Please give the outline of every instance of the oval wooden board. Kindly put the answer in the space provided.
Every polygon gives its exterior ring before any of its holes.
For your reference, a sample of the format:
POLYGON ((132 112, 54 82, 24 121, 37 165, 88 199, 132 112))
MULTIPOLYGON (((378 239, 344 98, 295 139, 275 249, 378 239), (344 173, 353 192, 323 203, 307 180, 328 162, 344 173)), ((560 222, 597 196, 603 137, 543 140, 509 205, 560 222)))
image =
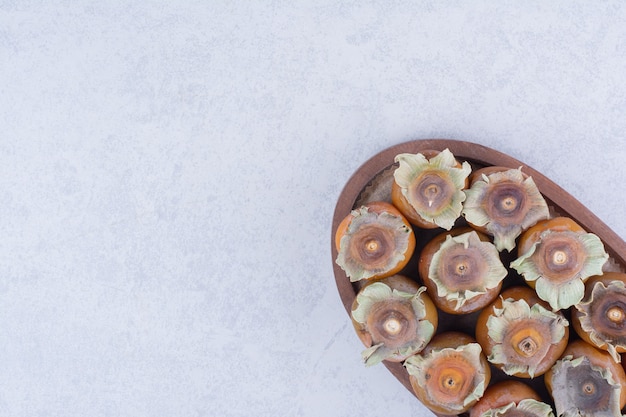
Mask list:
MULTIPOLYGON (((336 205, 333 218, 331 240, 332 261, 337 288, 347 313, 350 314, 352 304, 360 287, 359 283, 351 283, 345 273, 335 262, 337 252, 334 243, 334 237, 339 223, 352 209, 368 200, 382 199, 387 194, 384 189, 382 193, 376 188, 387 187, 384 183, 389 181, 390 174, 395 166, 394 159, 398 153, 417 153, 427 150, 443 150, 447 148, 461 161, 468 161, 474 169, 484 166, 502 166, 512 168, 522 167, 522 171, 532 177, 551 209, 560 215, 571 217, 588 231, 600 237, 616 269, 623 271, 626 264, 626 243, 596 216, 577 200, 559 186, 537 171, 522 162, 503 153, 478 144, 463 141, 444 139, 426 139, 407 142, 389 148, 375 155, 366 162, 354 173, 345 186, 336 205)), ((438 332, 449 330, 461 330, 472 334, 472 316, 467 323, 459 316, 447 316, 443 313, 440 317, 438 332)), ((390 372, 412 393, 407 371, 400 363, 383 362, 390 372)), ((421 247, 436 234, 444 230, 424 231, 420 229, 416 236, 418 243, 413 258, 418 258, 421 247)), ((545 398, 547 394, 541 380, 536 379, 528 382, 545 398)), ((416 263, 413 259, 402 273, 416 278, 416 263)), ((514 259, 515 253, 503 256, 504 260, 509 261, 514 259)))

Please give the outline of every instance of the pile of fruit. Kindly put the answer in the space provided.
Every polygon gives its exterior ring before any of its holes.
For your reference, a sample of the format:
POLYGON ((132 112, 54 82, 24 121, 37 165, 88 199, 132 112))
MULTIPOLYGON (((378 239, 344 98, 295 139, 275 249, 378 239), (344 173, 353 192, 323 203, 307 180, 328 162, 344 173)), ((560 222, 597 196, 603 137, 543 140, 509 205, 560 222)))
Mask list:
POLYGON ((534 182, 522 169, 492 166, 474 169, 447 150, 397 154, 389 201, 370 201, 353 209, 338 226, 335 234, 336 262, 358 289, 351 311, 352 324, 366 348, 361 354, 367 366, 386 361, 403 363, 415 395, 433 412, 440 415, 501 416, 619 416, 626 403, 626 379, 621 356, 626 350, 626 274, 607 268, 608 255, 600 238, 581 227, 575 220, 553 212, 534 182), (428 236, 426 244, 415 244, 428 236))

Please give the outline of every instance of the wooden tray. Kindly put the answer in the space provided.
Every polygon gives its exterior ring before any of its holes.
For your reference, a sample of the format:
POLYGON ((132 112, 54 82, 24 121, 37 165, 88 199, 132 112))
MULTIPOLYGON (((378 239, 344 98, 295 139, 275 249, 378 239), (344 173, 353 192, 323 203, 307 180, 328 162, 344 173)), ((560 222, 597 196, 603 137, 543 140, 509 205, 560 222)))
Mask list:
MULTIPOLYGON (((333 217, 331 239, 332 261, 337 287, 346 311, 350 315, 352 305, 361 284, 351 282, 344 272, 335 262, 337 252, 334 243, 334 237, 339 223, 353 209, 368 201, 379 200, 390 200, 390 182, 393 178, 392 173, 396 166, 394 159, 398 153, 418 153, 427 150, 436 150, 441 151, 448 148, 459 161, 468 161, 474 170, 481 167, 494 165, 515 168, 522 167, 522 171, 532 177, 554 214, 571 217, 589 232, 596 234, 603 242, 610 258, 607 264, 610 270, 624 271, 626 263, 626 243, 597 217, 572 196, 542 174, 520 161, 498 151, 470 142, 445 139, 426 139, 407 142, 389 148, 375 155, 366 162, 354 173, 345 186, 338 200, 333 217)), ((476 315, 458 316, 450 316, 440 312, 438 332, 449 330, 460 330, 472 335, 476 315)), ((417 244, 413 258, 401 273, 411 277, 417 277, 417 260, 422 247, 434 236, 443 232, 443 229, 421 230, 416 234, 417 244)), ((401 363, 392 363, 384 361, 384 365, 411 393, 412 391, 407 372, 401 363)), ((542 376, 531 380, 524 381, 537 390, 545 402, 552 404, 544 385, 542 376)), ((516 256, 514 250, 512 254, 502 253, 502 260, 510 263, 516 256)), ((492 376, 492 382, 505 378, 504 374, 496 370, 492 376)), ((572 330, 569 337, 576 337, 572 330)), ((518 284, 513 282, 508 285, 518 284)))

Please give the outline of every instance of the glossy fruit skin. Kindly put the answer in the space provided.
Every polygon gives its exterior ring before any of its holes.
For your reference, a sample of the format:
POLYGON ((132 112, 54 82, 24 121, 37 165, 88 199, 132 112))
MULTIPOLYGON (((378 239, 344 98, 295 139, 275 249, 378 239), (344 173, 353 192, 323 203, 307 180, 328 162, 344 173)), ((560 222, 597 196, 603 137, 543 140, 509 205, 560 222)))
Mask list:
POLYGON ((541 401, 540 397, 534 389, 522 382, 514 380, 504 380, 488 387, 483 396, 469 412, 469 417, 479 417, 488 410, 503 407, 511 403, 517 404, 521 401, 527 399, 532 399, 537 401, 541 401))
MULTIPOLYGON (((622 388, 620 394, 620 410, 626 406, 626 374, 622 366, 614 361, 612 357, 605 351, 598 349, 582 340, 577 340, 570 343, 563 353, 562 357, 571 356, 575 359, 583 356, 587 357, 592 365, 605 369, 609 369, 614 379, 622 388)), ((545 385, 552 396, 553 390, 551 381, 553 372, 551 368, 545 375, 545 385)))
MULTIPOLYGON (((474 338, 462 332, 451 331, 435 335, 431 341, 420 354, 425 356, 436 350, 440 350, 446 348, 450 348, 454 349, 468 344, 476 342, 474 338)), ((429 398, 424 388, 419 386, 416 378, 409 374, 409 379, 413 390, 418 399, 432 411, 441 415, 456 415, 455 413, 451 413, 449 409, 437 403, 433 403, 429 398)), ((488 387, 491 377, 491 370, 488 361, 481 352, 480 358, 479 369, 485 374, 485 387, 488 387)), ((477 403, 472 401, 462 412, 467 411, 477 403)))
POLYGON ((577 223, 573 219, 566 217, 556 217, 551 219, 540 221, 536 224, 528 229, 520 236, 518 244, 518 255, 520 256, 528 252, 535 243, 539 241, 542 233, 549 230, 556 232, 561 232, 568 231, 580 233, 585 233, 586 231, 577 223))
MULTIPOLYGON (((377 274, 367 279, 369 280, 378 279, 392 276, 398 273, 408 264, 415 249, 416 243, 415 233, 414 231, 409 234, 409 239, 406 251, 404 253, 404 260, 400 262, 393 268, 385 272, 377 274)), ((408 228, 412 228, 409 222, 396 207, 389 203, 382 201, 376 201, 365 205, 369 211, 379 214, 386 212, 397 217, 399 217, 408 228)), ((354 217, 352 214, 348 214, 339 224, 335 235, 335 245, 338 252, 340 251, 340 243, 342 238, 346 233, 354 217)))
MULTIPOLYGON (((474 184, 477 180, 483 180, 482 175, 488 176, 494 173, 503 172, 511 170, 512 168, 500 166, 488 166, 473 171, 469 177, 470 184, 474 184)), ((529 177, 524 173, 522 173, 523 177, 525 178, 529 177)))
MULTIPOLYGON (((493 314, 494 310, 502 308, 502 301, 510 298, 514 300, 525 300, 531 307, 536 303, 551 311, 549 304, 539 298, 535 292, 530 288, 526 286, 515 286, 504 290, 498 298, 481 312, 476 323, 476 339, 483 349, 486 356, 490 355, 496 343, 489 337, 487 324, 489 317, 493 314)), ((540 364, 534 374, 534 378, 540 376, 547 372, 558 359, 566 348, 569 338, 569 327, 565 327, 565 332, 564 336, 559 343, 552 345, 548 350, 545 357, 540 364)), ((516 377, 527 378, 532 377, 526 372, 515 374, 516 377)))
MULTIPOLYGON (((413 207, 402 193, 401 187, 393 180, 391 190, 391 199, 394 206, 396 206, 411 223, 416 226, 425 229, 435 229, 439 227, 438 225, 422 218, 413 207)), ((422 154, 429 160, 439 154, 439 151, 431 150, 426 150, 419 152, 422 154)), ((460 162, 456 161, 455 167, 460 168, 463 166, 460 162)), ((466 180, 466 187, 468 182, 466 180)))
MULTIPOLYGON (((626 285, 626 274, 615 272, 605 272, 603 275, 590 277, 585 284, 585 299, 588 299, 596 283, 602 283, 607 287, 611 282, 620 281, 626 285)), ((583 315, 584 314, 573 306, 572 311, 572 325, 577 334, 586 342, 602 350, 607 350, 607 343, 597 344, 590 338, 590 333, 586 332, 582 329, 580 320, 583 315)), ((618 346, 616 348, 617 352, 622 353, 626 352, 626 349, 618 346)))
POLYGON ((400 186, 394 181, 392 184, 391 197, 394 206, 398 207, 403 214, 410 222, 412 224, 423 229, 434 229, 440 227, 434 223, 429 222, 422 218, 410 204, 404 195, 402 194, 400 186))
MULTIPOLYGON (((495 287, 489 290, 484 294, 472 298, 466 301, 464 305, 457 310, 455 300, 446 300, 445 296, 440 297, 438 294, 437 285, 429 278, 429 269, 433 258, 439 249, 442 243, 446 240, 447 236, 456 236, 473 231, 475 229, 468 227, 459 227, 443 233, 431 239, 421 251, 419 260, 418 269, 419 275, 435 305, 441 310, 450 314, 465 314, 473 312, 485 307, 495 299, 501 290, 502 282, 495 287)), ((483 233, 477 231, 479 239, 484 242, 490 242, 490 238, 483 233)))
MULTIPOLYGON (((363 288, 375 282, 381 282, 396 290, 409 293, 415 293, 419 290, 420 285, 406 276, 400 275, 391 276, 378 280, 369 282, 363 288)), ((438 312, 435 305, 426 293, 422 293, 421 295, 426 311, 424 319, 430 321, 434 328, 437 329, 438 323, 438 312)), ((368 348, 373 345, 372 337, 362 324, 351 318, 351 321, 357 335, 363 344, 368 348)), ((407 357, 396 356, 386 360, 390 362, 402 362, 407 357)), ((352 310, 354 310, 359 306, 356 297, 352 305, 352 310)))

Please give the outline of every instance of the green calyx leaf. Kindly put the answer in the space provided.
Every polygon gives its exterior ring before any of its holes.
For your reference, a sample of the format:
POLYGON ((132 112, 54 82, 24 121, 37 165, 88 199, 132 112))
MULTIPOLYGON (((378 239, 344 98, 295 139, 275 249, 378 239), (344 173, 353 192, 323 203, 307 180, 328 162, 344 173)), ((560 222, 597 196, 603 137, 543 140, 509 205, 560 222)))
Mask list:
POLYGON ((614 378, 609 369, 592 365, 587 357, 583 356, 576 358, 568 356, 556 362, 552 369, 551 383, 552 389, 552 396, 554 400, 557 416, 591 416, 608 417, 621 416, 619 401, 622 387, 614 378), (579 392, 585 384, 591 384, 593 391, 592 395, 597 397, 597 401, 590 401, 588 397, 579 392))
POLYGON ((383 302, 394 299, 401 300, 408 300, 412 298, 413 294, 391 289, 388 285, 382 282, 375 282, 366 286, 357 295, 357 301, 358 305, 356 309, 352 310, 352 316, 354 320, 361 324, 365 325, 367 321, 367 317, 369 312, 376 303, 383 302))
POLYGON ((469 223, 486 228, 487 232, 494 237, 494 244, 499 251, 505 250, 512 251, 515 246, 515 239, 525 230, 538 222, 549 217, 549 211, 545 200, 531 177, 524 178, 520 168, 481 176, 482 180, 476 180, 469 189, 465 190, 466 198, 462 213, 469 223), (515 216, 495 217, 488 209, 491 193, 497 189, 498 185, 505 183, 515 187, 526 197, 520 201, 521 206, 515 216))
POLYGON ((499 254, 493 243, 480 241, 477 232, 473 231, 456 236, 447 236, 437 252, 433 256, 429 269, 429 278, 436 284, 438 297, 444 297, 449 301, 456 301, 456 310, 460 309, 468 300, 481 295, 498 286, 507 275, 507 270, 500 260, 499 254), (453 253, 457 254, 461 253, 474 259, 474 265, 483 269, 479 271, 469 271, 476 278, 469 284, 459 285, 458 277, 449 277, 448 261, 446 254, 453 253))
POLYGON ((422 154, 398 154, 394 160, 400 164, 394 172, 394 178, 404 196, 423 219, 447 230, 452 228, 456 220, 461 216, 462 204, 465 200, 465 195, 462 190, 465 186, 465 182, 471 171, 471 167, 468 162, 463 162, 461 168, 457 168, 454 156, 449 149, 445 149, 429 160, 422 154), (414 200, 410 190, 422 176, 426 173, 439 177, 449 186, 450 192, 445 204, 434 206, 427 204, 419 204, 414 200))
POLYGON ((401 262, 405 260, 405 253, 409 244, 409 237, 413 230, 405 224, 402 218, 386 212, 378 214, 364 206, 351 212, 353 218, 345 234, 341 239, 336 263, 345 271, 351 282, 367 279, 393 269, 401 262), (388 257, 382 265, 375 267, 369 266, 363 259, 359 258, 357 250, 353 250, 354 246, 362 243, 356 237, 359 231, 372 226, 387 230, 394 236, 393 247, 389 249, 388 257))
POLYGON ((554 417, 554 416, 551 406, 545 403, 531 399, 525 399, 520 401, 517 405, 513 402, 501 407, 487 410, 479 417, 504 417, 511 413, 514 415, 521 415, 527 417, 554 417))
POLYGON ((522 299, 518 300, 508 299, 502 301, 502 308, 494 309, 493 314, 489 316, 487 323, 488 335, 495 343, 488 358, 491 363, 499 365, 504 372, 509 375, 515 375, 521 373, 527 373, 533 378, 541 362, 547 353, 549 348, 548 344, 537 346, 537 350, 531 357, 519 355, 511 343, 513 332, 520 323, 524 323, 530 327, 541 330, 544 340, 550 344, 558 344, 565 335, 565 329, 569 324, 562 314, 549 311, 539 304, 529 305, 527 301, 522 299))
POLYGON ((533 244, 527 252, 512 262, 510 266, 523 276, 526 281, 535 282, 535 289, 539 297, 550 304, 551 308, 555 311, 569 308, 576 304, 580 303, 584 296, 584 283, 590 276, 603 274, 602 267, 606 263, 608 256, 600 239, 595 235, 590 233, 558 232, 547 230, 541 234, 539 240, 533 244), (551 279, 550 271, 540 268, 540 245, 555 235, 566 235, 574 239, 580 239, 584 253, 581 258, 582 267, 578 273, 573 274, 567 279, 551 279))
POLYGON ((375 364, 379 363, 386 359, 389 355, 388 349, 385 350, 384 343, 379 343, 368 348, 364 350, 361 354, 361 356, 366 366, 371 366, 375 364))
MULTIPOLYGON (((442 367, 449 365, 456 369, 466 368, 471 364, 472 371, 466 375, 469 381, 462 383, 468 385, 469 389, 465 397, 454 402, 450 402, 445 405, 449 407, 453 410, 461 410, 481 398, 486 387, 485 373, 481 368, 481 359, 482 349, 478 343, 471 343, 455 348, 446 348, 434 350, 427 355, 414 355, 408 358, 404 363, 408 373, 416 379, 418 386, 425 388, 428 392, 428 387, 437 390, 437 378, 430 375, 437 375, 442 367), (462 364, 459 368, 455 367, 455 363, 462 364), (433 385, 429 385, 434 378, 436 380, 432 382, 433 385)), ((431 397, 436 393, 430 393, 431 397)))
POLYGON ((602 275, 603 271, 602 269, 609 257, 605 250, 602 242, 597 235, 590 233, 586 233, 579 235, 579 237, 583 244, 586 253, 586 257, 583 269, 580 274, 581 279, 585 280, 589 277, 595 275, 602 275))
MULTIPOLYGON (((621 356, 617 349, 626 350, 626 337, 621 329, 614 329, 610 325, 603 328, 593 323, 593 318, 594 314, 606 314, 604 310, 594 309, 594 305, 604 305, 603 300, 619 300, 623 304, 626 300, 626 285, 621 281, 611 281, 607 286, 602 282, 595 283, 588 298, 575 305, 575 308, 581 313, 580 318, 580 324, 583 331, 588 334, 592 342, 599 347, 604 345, 608 352, 617 363, 621 363, 621 356)), ((602 317, 598 319, 599 322, 608 318, 602 317)))
POLYGON ((353 319, 367 329, 367 322, 371 311, 378 303, 391 303, 396 302, 409 303, 412 307, 417 323, 414 337, 402 346, 390 348, 383 343, 376 343, 362 352, 362 356, 367 366, 371 366, 394 357, 402 358, 421 351, 431 339, 435 331, 434 325, 426 317, 426 307, 423 300, 422 294, 426 291, 426 287, 420 287, 417 292, 413 294, 393 289, 383 282, 375 282, 363 288, 357 295, 357 306, 351 313, 353 319))

